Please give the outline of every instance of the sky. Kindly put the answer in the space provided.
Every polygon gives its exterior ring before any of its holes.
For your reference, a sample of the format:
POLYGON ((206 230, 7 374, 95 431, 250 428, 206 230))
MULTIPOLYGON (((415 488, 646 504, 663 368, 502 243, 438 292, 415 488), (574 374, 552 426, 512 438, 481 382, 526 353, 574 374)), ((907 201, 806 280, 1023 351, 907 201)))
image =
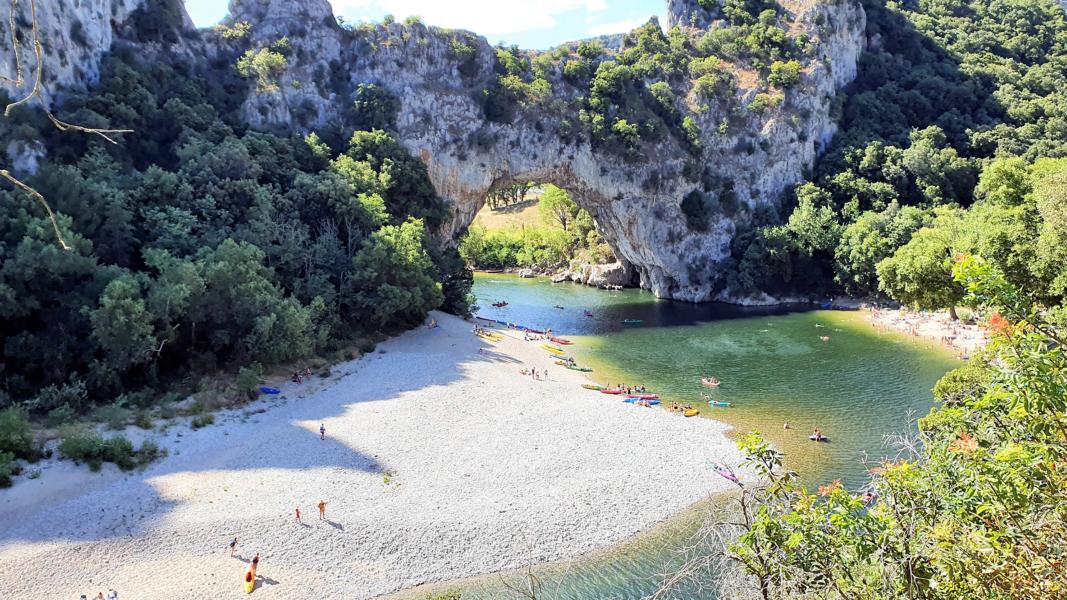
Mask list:
MULTIPOLYGON (((663 23, 667 0, 330 0, 336 14, 344 17, 347 22, 380 21, 385 14, 392 14, 399 20, 411 15, 419 15, 426 24, 444 27, 467 29, 483 35, 492 43, 516 44, 525 49, 545 49, 567 41, 629 31, 657 14, 663 23)), ((228 2, 221 0, 186 0, 187 10, 198 27, 212 27, 226 16, 228 2)))

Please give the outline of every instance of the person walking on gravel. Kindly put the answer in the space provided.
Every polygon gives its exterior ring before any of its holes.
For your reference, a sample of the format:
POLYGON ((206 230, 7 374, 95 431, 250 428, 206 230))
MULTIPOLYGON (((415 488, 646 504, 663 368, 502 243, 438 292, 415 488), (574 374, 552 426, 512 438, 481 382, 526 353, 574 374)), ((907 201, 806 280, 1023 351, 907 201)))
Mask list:
POLYGON ((238 538, 235 534, 235 536, 231 542, 229 543, 230 555, 232 558, 234 555, 236 546, 238 542, 238 538))
POLYGON ((325 438, 325 434, 326 430, 324 424, 320 424, 320 430, 319 428, 320 434, 320 439, 324 440, 325 438))
POLYGON ((298 506, 295 510, 295 519, 297 523, 301 523, 301 512, 298 506))
POLYGON ((321 500, 320 501, 317 506, 318 506, 320 516, 320 520, 325 520, 325 515, 326 505, 325 501, 321 500))

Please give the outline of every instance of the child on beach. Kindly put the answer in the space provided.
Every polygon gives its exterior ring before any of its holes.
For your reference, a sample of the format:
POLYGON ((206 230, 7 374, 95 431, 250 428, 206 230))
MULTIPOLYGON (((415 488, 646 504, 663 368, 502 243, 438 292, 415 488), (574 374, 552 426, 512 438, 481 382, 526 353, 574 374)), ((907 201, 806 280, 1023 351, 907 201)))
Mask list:
POLYGON ((235 535, 232 541, 229 543, 230 555, 232 558, 234 555, 235 549, 238 542, 238 537, 235 535))
POLYGON ((325 520, 325 515, 326 505, 325 501, 321 500, 320 501, 317 506, 318 506, 320 516, 320 520, 325 520))

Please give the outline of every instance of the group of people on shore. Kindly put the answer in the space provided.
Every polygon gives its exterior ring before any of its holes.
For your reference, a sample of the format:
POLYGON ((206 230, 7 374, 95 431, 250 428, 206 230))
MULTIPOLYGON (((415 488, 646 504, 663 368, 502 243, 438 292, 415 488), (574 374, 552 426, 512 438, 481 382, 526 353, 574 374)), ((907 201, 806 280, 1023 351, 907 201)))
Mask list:
POLYGON ((109 589, 106 597, 103 592, 98 592, 98 594, 91 599, 90 599, 84 594, 80 595, 80 600, 120 600, 118 594, 114 589, 109 589))
POLYGON ((521 375, 528 376, 535 380, 547 380, 549 376, 549 372, 547 369, 542 372, 535 368, 525 368, 525 367, 519 371, 521 375))
POLYGON ((676 402, 672 402, 668 408, 669 412, 683 412, 689 410, 693 408, 691 404, 687 404, 683 405, 676 402))
POLYGON ((643 393, 648 393, 648 388, 642 385, 628 386, 622 383, 620 383, 612 389, 623 390, 628 394, 643 393))
POLYGON ((301 383, 312 376, 312 370, 310 366, 308 366, 302 371, 298 371, 294 372, 290 380, 295 383, 301 383))
MULTIPOLYGON (((258 575, 258 567, 260 563, 260 553, 256 552, 249 565, 243 579, 246 584, 252 583, 253 585, 258 575)), ((228 545, 229 553, 230 557, 236 557, 236 549, 239 543, 239 537, 236 533, 228 545)), ((319 520, 325 521, 326 508, 327 504, 323 499, 317 505, 319 513, 319 520)), ((299 505, 295 509, 295 522, 304 526, 302 519, 302 515, 299 505)), ((106 600, 118 600, 117 593, 112 592, 114 596, 108 595, 106 600)), ((98 600, 105 600, 104 596, 100 595, 98 600)), ((85 600, 84 594, 81 600, 85 600)))

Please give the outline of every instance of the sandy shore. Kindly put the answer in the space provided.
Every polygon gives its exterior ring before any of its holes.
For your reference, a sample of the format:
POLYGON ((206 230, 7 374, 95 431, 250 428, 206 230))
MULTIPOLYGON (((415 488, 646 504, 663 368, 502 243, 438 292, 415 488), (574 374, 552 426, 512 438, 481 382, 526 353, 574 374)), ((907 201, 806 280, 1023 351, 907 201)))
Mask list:
POLYGON ((261 553, 260 580, 253 597, 286 599, 367 598, 428 582, 456 579, 523 566, 529 561, 559 561, 613 544, 646 529, 712 493, 726 489, 726 482, 707 467, 711 460, 734 464, 740 459, 722 424, 634 406, 580 388, 581 375, 555 366, 537 342, 524 342, 512 332, 494 345, 472 335, 470 322, 437 314, 441 328, 412 331, 381 345, 375 354, 336 367, 332 379, 283 387, 284 394, 220 416, 216 425, 196 431, 180 425, 152 435, 171 455, 143 471, 125 475, 108 466, 98 475, 65 462, 46 465, 42 476, 0 493, 0 580, 8 597, 67 600, 113 588, 131 600, 218 599, 246 597, 240 582, 250 557, 261 553), (550 381, 534 381, 518 373, 524 364, 550 370, 550 381), (225 544, 238 534, 237 557, 231 558, 225 544), (314 507, 321 499, 328 503, 325 522, 314 507), (296 506, 303 510, 304 524, 293 520, 296 506), (319 440, 319 423, 326 424, 326 440, 319 440))
POLYGON ((897 331, 937 342, 953 350, 961 357, 969 357, 979 349, 985 346, 988 340, 985 330, 977 325, 952 320, 947 311, 927 312, 922 313, 901 309, 897 310, 870 308, 869 319, 878 329, 897 331))

